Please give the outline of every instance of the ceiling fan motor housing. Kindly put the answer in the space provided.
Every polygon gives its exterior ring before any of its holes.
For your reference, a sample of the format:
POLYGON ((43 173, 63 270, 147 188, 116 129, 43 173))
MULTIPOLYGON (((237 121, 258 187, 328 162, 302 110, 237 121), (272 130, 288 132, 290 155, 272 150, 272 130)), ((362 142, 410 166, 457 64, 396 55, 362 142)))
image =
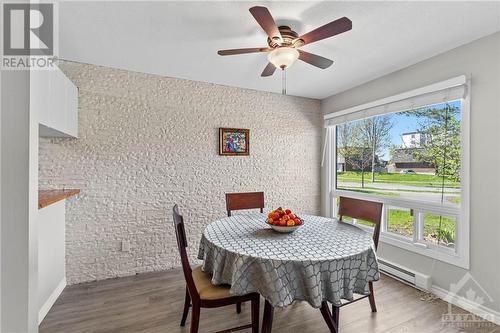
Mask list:
POLYGON ((281 34, 283 42, 281 44, 279 38, 274 38, 272 39, 268 37, 267 41, 269 46, 272 48, 283 47, 290 47, 297 48, 303 46, 304 42, 295 31, 292 31, 290 27, 286 26, 279 26, 278 28, 281 34))

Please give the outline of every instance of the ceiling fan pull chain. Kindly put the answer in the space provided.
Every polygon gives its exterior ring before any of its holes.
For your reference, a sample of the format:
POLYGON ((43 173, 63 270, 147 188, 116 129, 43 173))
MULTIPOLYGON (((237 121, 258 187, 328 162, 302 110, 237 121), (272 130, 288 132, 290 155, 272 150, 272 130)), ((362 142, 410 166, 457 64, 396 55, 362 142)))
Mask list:
POLYGON ((282 71, 282 95, 286 95, 286 70, 283 66, 282 71))

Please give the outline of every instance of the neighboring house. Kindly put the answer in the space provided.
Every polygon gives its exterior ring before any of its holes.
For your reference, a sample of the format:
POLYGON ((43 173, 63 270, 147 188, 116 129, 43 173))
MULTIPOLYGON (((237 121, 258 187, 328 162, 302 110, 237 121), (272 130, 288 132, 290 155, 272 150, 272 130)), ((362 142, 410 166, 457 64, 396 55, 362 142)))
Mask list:
POLYGON ((422 147, 425 143, 425 135, 424 133, 416 132, 410 132, 406 133, 400 134, 403 142, 402 148, 418 148, 422 147))
MULTIPOLYGON (((350 152, 348 158, 343 156, 342 152, 337 152, 337 172, 354 171, 361 171, 362 166, 364 165, 364 171, 371 171, 371 162, 372 150, 368 148, 357 147, 347 148, 350 152)), ((375 171, 380 172, 384 172, 387 162, 382 160, 381 161, 377 154, 375 157, 375 171)), ((343 149, 339 149, 342 151, 343 149)))
POLYGON ((419 161, 415 156, 417 151, 423 151, 423 148, 401 148, 399 149, 395 149, 393 154, 391 163, 388 167, 388 172, 396 173, 400 172, 404 170, 412 170, 417 173, 428 174, 435 174, 436 170, 434 166, 430 163, 419 161))
POLYGON ((379 160, 379 163, 375 165, 375 172, 382 172, 386 173, 388 172, 388 168, 389 162, 384 160, 379 160))

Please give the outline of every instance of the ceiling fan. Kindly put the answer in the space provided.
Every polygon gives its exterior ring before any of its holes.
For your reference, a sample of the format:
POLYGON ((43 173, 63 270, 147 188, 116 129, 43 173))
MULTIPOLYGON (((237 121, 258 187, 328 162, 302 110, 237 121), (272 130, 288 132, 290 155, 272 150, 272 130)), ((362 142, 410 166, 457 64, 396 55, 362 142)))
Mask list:
POLYGON ((332 65, 333 61, 324 57, 300 50, 299 48, 305 45, 334 36, 352 29, 352 22, 346 16, 338 19, 300 36, 288 26, 277 26, 272 16, 266 7, 254 6, 249 11, 268 36, 267 41, 268 47, 219 50, 218 54, 222 56, 243 54, 268 52, 268 64, 260 75, 264 77, 273 75, 277 67, 283 70, 289 67, 298 59, 322 69, 325 69, 332 65))

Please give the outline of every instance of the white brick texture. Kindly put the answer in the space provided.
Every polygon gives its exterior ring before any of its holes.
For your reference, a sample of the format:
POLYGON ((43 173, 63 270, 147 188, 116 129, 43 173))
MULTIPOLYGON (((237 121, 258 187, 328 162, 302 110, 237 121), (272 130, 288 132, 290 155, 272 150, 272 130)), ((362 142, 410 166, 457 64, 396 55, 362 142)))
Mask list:
POLYGON ((39 163, 39 188, 77 187, 81 189, 81 194, 67 202, 66 243, 67 280, 70 284, 172 268, 180 265, 171 219, 172 206, 177 203, 185 217, 191 256, 195 257, 201 233, 208 223, 226 214, 224 192, 264 191, 267 209, 284 206, 306 213, 318 214, 320 209, 320 189, 321 117, 319 101, 275 94, 81 64, 63 63, 61 68, 79 88, 79 139, 46 138, 40 140, 39 163), (250 128, 250 157, 227 157, 218 155, 218 127, 250 128), (121 241, 130 241, 130 252, 121 252, 121 241))

